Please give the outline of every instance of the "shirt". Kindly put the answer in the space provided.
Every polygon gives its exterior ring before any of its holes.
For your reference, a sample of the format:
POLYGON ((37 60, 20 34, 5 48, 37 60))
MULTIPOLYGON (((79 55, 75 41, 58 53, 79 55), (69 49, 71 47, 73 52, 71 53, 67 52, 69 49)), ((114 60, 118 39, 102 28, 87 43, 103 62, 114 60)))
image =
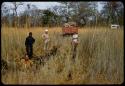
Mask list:
POLYGON ((49 40, 49 35, 44 33, 42 36, 44 40, 44 41, 46 44, 49 40))
POLYGON ((78 43, 78 34, 74 34, 72 40, 73 43, 78 43))

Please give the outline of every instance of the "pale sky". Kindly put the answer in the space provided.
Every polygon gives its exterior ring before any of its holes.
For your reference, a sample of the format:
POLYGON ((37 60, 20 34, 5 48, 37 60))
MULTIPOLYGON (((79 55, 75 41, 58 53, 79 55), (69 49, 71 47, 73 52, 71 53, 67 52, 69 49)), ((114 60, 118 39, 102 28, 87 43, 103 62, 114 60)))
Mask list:
MULTIPOLYGON (((19 11, 17 12, 23 12, 25 10, 26 6, 26 4, 31 3, 29 4, 35 5, 37 5, 35 6, 39 9, 46 9, 52 6, 59 5, 61 4, 57 2, 51 2, 53 1, 49 2, 22 2, 25 4, 23 6, 19 6, 17 10, 19 11)), ((102 5, 98 3, 98 10, 100 11, 102 9, 102 5)), ((6 4, 11 7, 12 7, 12 4, 9 2, 3 2, 6 4)))

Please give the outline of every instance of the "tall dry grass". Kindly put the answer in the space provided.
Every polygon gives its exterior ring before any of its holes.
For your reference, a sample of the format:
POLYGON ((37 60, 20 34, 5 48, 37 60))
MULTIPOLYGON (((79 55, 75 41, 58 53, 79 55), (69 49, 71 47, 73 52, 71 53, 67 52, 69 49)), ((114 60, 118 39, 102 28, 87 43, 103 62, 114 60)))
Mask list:
POLYGON ((23 29, 7 28, 2 28, 1 31, 1 40, 2 46, 1 44, 2 50, 2 59, 6 60, 8 63, 11 69, 6 74, 2 75, 2 82, 5 84, 120 84, 122 83, 124 78, 123 65, 124 64, 123 59, 124 52, 123 47, 123 29, 112 30, 107 28, 87 29, 89 28, 79 29, 79 44, 77 50, 77 55, 74 63, 72 62, 71 53, 71 37, 62 37, 61 34, 62 33, 61 28, 49 28, 49 34, 51 39, 50 43, 50 47, 57 44, 61 45, 58 52, 57 52, 56 56, 52 56, 46 63, 43 67, 42 64, 39 69, 34 71, 33 70, 21 71, 16 67, 15 59, 23 57, 25 53, 25 47, 24 42, 25 44, 25 39, 30 31, 33 32, 33 36, 36 40, 35 44, 34 45, 34 54, 38 56, 42 54, 43 52, 43 43, 42 36, 43 30, 44 28, 23 29), (67 74, 68 75, 69 73, 70 72, 72 76, 72 80, 68 80, 67 74))

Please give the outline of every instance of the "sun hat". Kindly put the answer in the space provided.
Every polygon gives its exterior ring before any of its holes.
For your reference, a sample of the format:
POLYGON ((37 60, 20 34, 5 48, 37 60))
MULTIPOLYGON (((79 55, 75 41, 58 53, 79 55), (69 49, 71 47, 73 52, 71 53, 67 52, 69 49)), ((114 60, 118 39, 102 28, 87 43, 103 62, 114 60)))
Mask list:
POLYGON ((48 32, 48 29, 45 29, 45 32, 48 32))

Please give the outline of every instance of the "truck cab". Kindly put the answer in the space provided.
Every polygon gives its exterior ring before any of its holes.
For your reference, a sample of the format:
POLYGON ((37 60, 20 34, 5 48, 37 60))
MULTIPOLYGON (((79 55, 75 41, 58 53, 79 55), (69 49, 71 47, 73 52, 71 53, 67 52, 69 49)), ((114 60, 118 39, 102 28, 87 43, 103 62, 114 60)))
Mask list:
POLYGON ((65 23, 62 28, 62 30, 63 36, 68 35, 73 35, 74 33, 78 33, 78 29, 75 22, 67 22, 69 23, 65 23))

